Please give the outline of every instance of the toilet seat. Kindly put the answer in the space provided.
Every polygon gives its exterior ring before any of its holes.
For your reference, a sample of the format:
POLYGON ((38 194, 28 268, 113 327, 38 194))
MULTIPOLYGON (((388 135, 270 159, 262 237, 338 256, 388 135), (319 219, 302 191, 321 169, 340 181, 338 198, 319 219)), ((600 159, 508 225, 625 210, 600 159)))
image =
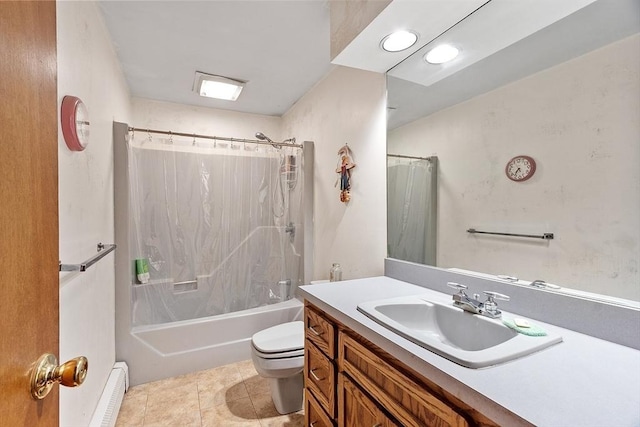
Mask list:
POLYGON ((285 352, 275 353, 265 353, 260 351, 253 346, 253 350, 256 355, 261 358, 266 359, 280 359, 289 358, 300 357, 304 356, 304 348, 299 349, 285 352))
POLYGON ((252 345, 255 351, 262 357, 268 358, 279 357, 293 357, 304 353, 304 323, 301 321, 295 321, 274 326, 261 331, 253 335, 252 340, 252 345))

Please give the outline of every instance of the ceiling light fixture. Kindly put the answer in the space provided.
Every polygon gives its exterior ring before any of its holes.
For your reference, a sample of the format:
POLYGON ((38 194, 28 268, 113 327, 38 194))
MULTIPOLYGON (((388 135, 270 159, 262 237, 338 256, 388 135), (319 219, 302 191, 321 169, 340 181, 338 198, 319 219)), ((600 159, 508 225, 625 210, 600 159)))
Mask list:
POLYGON ((200 72, 196 72, 194 81, 193 90, 201 96, 232 101, 237 100, 246 82, 221 76, 213 75, 200 72))
POLYGON ((381 44, 382 49, 389 52, 396 52, 401 51, 407 49, 415 44, 418 39, 418 35, 414 32, 405 30, 401 30, 388 35, 382 39, 381 44))
POLYGON ((451 45, 447 44, 442 44, 437 46, 428 52, 424 57, 427 62, 433 64, 440 64, 451 61, 457 57, 460 51, 455 47, 451 45))

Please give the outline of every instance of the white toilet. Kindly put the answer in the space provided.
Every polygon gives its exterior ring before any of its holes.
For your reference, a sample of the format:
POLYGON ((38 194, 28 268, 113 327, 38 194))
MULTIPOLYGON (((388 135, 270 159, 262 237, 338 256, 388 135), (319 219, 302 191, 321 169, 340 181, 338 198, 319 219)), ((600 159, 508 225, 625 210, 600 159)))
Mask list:
POLYGON ((304 325, 302 321, 295 321, 274 326, 256 333, 252 337, 252 358, 255 368, 259 375, 270 379, 271 394, 275 407, 280 414, 286 414, 301 410, 303 406, 303 379, 304 357, 304 325))

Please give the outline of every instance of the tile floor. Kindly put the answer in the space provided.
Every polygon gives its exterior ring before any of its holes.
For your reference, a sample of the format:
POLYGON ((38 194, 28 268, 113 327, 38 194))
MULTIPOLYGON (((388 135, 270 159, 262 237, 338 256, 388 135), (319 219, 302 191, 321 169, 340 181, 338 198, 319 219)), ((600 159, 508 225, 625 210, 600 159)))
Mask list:
POLYGON ((131 387, 125 395, 117 420, 116 427, 162 426, 179 427, 185 426, 218 427, 300 427, 304 426, 304 416, 302 411, 282 416, 277 412, 271 400, 268 380, 259 376, 253 367, 252 360, 233 364, 146 384, 131 387))

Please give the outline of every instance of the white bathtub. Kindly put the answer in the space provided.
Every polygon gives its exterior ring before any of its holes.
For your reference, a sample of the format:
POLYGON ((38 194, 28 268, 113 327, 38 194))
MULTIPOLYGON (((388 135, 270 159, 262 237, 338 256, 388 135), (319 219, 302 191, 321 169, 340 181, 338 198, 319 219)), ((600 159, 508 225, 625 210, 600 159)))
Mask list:
POLYGON ((250 359, 251 353, 250 341, 253 334, 268 327, 296 320, 302 320, 303 303, 295 298, 288 301, 233 313, 185 321, 174 322, 161 325, 142 326, 136 327, 131 330, 127 354, 125 358, 131 375, 131 386, 250 359))

